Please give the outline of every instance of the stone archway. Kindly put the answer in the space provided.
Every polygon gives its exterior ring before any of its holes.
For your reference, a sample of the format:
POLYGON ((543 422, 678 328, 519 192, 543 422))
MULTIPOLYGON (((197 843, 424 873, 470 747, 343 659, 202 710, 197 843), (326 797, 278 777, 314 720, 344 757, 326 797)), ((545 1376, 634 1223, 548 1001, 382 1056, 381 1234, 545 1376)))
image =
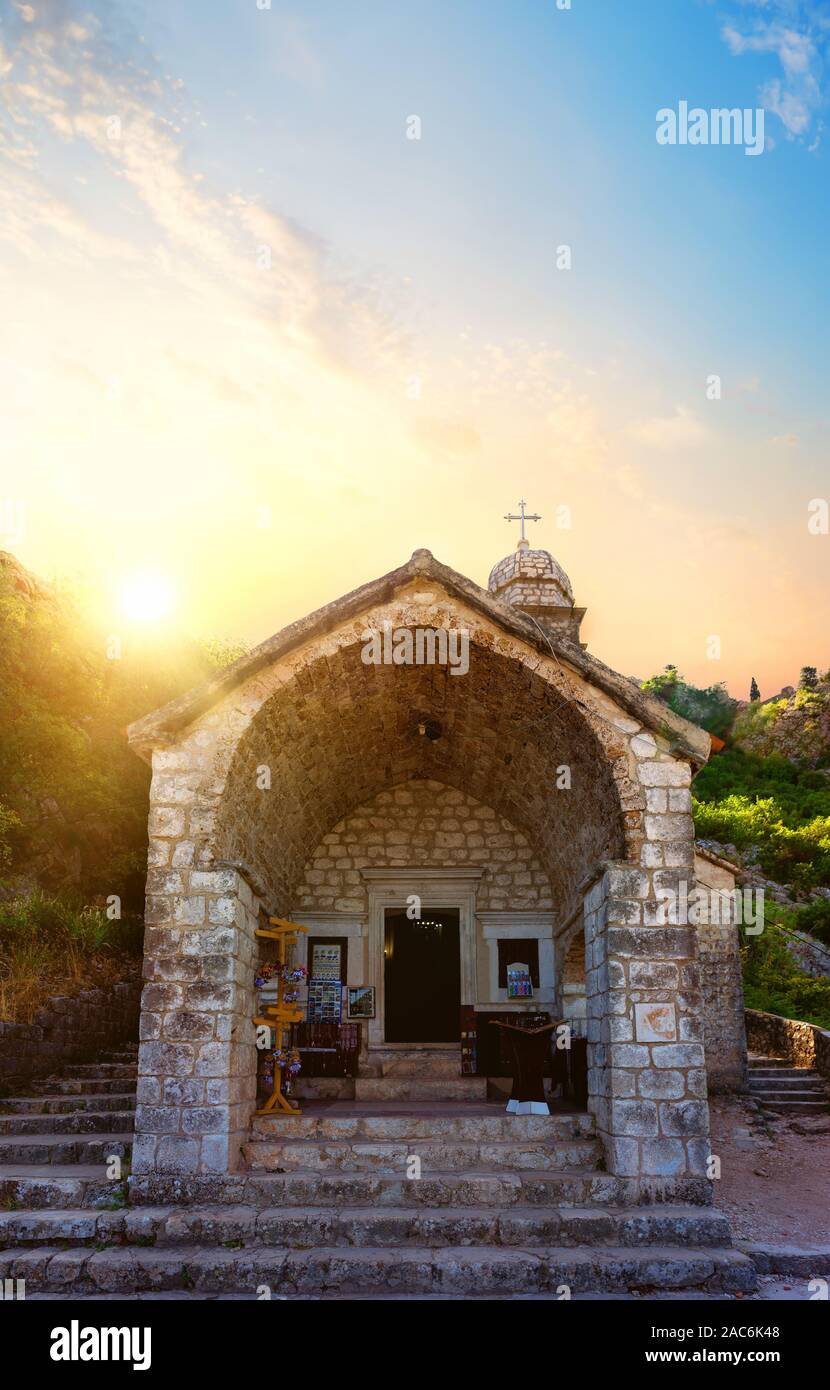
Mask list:
POLYGON ((154 729, 147 943, 135 1171, 222 1172, 235 1168, 254 1104, 253 990, 254 934, 259 912, 290 915, 310 852, 350 808, 389 787, 429 777, 486 801, 526 834, 550 879, 561 924, 572 920, 590 883, 585 921, 591 1104, 614 1172, 664 1174, 669 1151, 675 1174, 701 1173, 700 1155, 685 1141, 705 1135, 705 1115, 675 1104, 688 1101, 697 1004, 690 972, 694 946, 650 925, 655 876, 683 873, 692 853, 688 762, 673 756, 671 733, 653 732, 587 677, 574 650, 570 663, 506 629, 496 604, 490 614, 421 578, 405 592, 389 594, 355 620, 326 627, 246 665, 241 679, 169 713, 154 729), (381 624, 465 630, 470 640, 469 672, 454 676, 446 666, 368 666, 362 659, 363 633, 381 624), (677 1052, 672 1060, 635 1039, 635 1014, 640 1003, 664 1004, 673 1011, 677 1052), (652 1143, 674 1136, 683 1125, 682 1160, 674 1143, 657 1150, 652 1143), (437 739, 418 732, 427 723, 437 739))
MULTIPOLYGON (((236 745, 226 773, 210 844, 215 860, 246 864, 262 887, 270 909, 289 915, 296 907, 296 891, 310 851, 352 807, 410 779, 435 779, 485 802, 527 834, 557 891, 558 910, 566 917, 579 901, 579 886, 596 863, 625 855, 627 830, 619 788, 629 776, 623 741, 605 748, 582 712, 556 684, 515 657, 472 642, 469 674, 455 678, 446 667, 364 666, 359 641, 331 655, 319 654, 264 700, 236 745), (425 718, 440 726, 439 738, 419 735, 419 724, 425 718)), ((631 847, 636 851, 639 836, 630 834, 631 847)))

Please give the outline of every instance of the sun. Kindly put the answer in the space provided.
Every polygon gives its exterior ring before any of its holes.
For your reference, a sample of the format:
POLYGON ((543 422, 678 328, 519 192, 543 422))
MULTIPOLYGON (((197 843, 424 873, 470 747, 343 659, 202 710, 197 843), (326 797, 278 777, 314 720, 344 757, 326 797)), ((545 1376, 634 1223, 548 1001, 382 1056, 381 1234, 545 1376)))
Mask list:
POLYGON ((174 607, 175 597, 173 587, 163 575, 151 572, 133 574, 123 584, 120 597, 122 610, 131 620, 139 622, 150 622, 162 620, 168 616, 174 607))

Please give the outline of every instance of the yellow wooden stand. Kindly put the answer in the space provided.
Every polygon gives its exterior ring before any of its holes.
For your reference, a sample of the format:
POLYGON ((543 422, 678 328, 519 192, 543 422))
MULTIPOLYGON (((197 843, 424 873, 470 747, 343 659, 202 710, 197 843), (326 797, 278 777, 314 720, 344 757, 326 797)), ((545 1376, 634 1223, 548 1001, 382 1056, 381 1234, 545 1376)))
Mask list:
MULTIPOLYGON (((263 1017, 254 1018, 255 1026, 264 1025, 274 1029, 276 1051, 282 1051, 284 1036, 291 1024, 302 1021, 303 1011, 298 1006, 284 1003, 285 980, 282 973, 278 976, 276 1005, 265 1006, 263 1017)), ((256 930, 256 936, 275 941, 277 945, 277 960, 283 967, 286 962, 286 947, 295 940, 298 933, 307 934, 308 929, 280 918, 271 917, 269 927, 256 930)), ((255 1112, 258 1116, 268 1114, 278 1108, 287 1113, 296 1115, 301 1113, 300 1109, 292 1104, 282 1091, 282 1075, 280 1066, 275 1061, 273 1092, 263 1107, 255 1112)))

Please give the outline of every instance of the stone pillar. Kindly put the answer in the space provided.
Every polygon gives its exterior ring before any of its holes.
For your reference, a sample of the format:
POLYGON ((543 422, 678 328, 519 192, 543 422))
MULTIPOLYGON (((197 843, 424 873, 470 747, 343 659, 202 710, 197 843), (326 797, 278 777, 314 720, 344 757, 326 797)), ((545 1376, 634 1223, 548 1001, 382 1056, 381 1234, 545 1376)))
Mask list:
POLYGON ((186 1175, 230 1172, 240 1166, 240 1147, 247 1135, 256 1100, 256 1060, 253 983, 259 902, 235 868, 184 868, 151 870, 148 879, 148 905, 138 1071, 138 1085, 133 1172, 186 1175))
POLYGON ((644 1190, 657 1189, 661 1195, 710 1200, 711 1190, 705 1176, 710 1153, 701 1009, 694 929, 687 925, 665 925, 666 907, 656 899, 657 890, 682 877, 684 870, 649 869, 623 863, 607 864, 586 895, 584 904, 589 1055, 589 1104, 604 1146, 608 1171, 637 1181, 644 1190))
POLYGON ((747 1083, 747 1050, 740 948, 740 930, 735 917, 733 896, 736 878, 729 870, 695 855, 695 873, 698 886, 708 891, 711 907, 708 921, 701 921, 697 928, 697 934, 704 1015, 704 1039, 709 1093, 743 1090, 747 1083))

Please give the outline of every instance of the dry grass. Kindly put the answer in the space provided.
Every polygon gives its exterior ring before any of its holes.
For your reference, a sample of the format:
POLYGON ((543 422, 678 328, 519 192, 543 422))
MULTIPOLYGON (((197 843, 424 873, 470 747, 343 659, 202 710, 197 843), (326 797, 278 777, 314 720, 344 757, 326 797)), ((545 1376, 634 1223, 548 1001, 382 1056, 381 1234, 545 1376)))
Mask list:
POLYGON ((37 893, 0 904, 0 1020, 21 1023, 29 1023, 51 995, 71 996, 90 988, 107 987, 123 977, 140 956, 141 927, 136 921, 110 921, 101 909, 79 908, 37 893))
POLYGON ((92 988, 104 988, 123 979, 132 962, 121 956, 113 955, 89 958, 70 950, 58 962, 33 958, 29 952, 0 964, 0 1019, 6 1022, 29 1023, 44 1006, 49 996, 72 996, 92 988))

